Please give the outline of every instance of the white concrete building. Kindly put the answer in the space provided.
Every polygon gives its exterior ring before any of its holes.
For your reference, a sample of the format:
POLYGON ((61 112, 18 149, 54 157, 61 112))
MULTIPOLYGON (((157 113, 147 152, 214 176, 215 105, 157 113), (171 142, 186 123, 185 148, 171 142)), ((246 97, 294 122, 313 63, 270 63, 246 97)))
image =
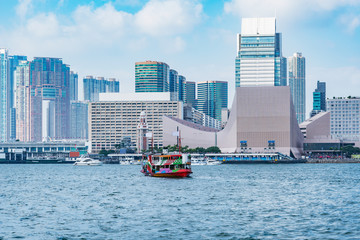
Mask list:
POLYGON ((331 112, 330 125, 330 130, 332 138, 336 139, 354 141, 360 141, 360 97, 352 97, 350 98, 345 98, 327 99, 327 111, 331 112))
POLYGON ((92 102, 89 106, 89 139, 91 143, 91 152, 98 152, 102 149, 115 149, 115 145, 120 143, 123 137, 131 137, 132 144, 135 146, 137 137, 137 129, 140 113, 144 111, 147 117, 147 123, 148 131, 153 133, 154 146, 163 147, 163 124, 162 117, 165 115, 183 119, 183 103, 179 101, 170 101, 170 92, 150 92, 143 93, 133 93, 129 94, 115 93, 101 93, 99 97, 100 102, 92 102))

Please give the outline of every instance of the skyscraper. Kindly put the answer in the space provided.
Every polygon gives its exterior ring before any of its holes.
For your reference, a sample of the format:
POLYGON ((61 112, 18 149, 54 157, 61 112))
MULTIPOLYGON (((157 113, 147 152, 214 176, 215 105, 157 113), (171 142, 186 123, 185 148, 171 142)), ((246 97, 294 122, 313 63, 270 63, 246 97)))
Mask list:
POLYGON ((17 138, 21 141, 40 141, 50 139, 65 139, 69 137, 70 113, 69 71, 69 66, 63 63, 60 58, 47 58, 35 57, 33 61, 29 62, 24 61, 16 68, 17 84, 17 100, 16 104, 17 112, 17 138))
POLYGON ((178 90, 179 76, 177 71, 172 69, 170 69, 169 74, 169 90, 171 94, 171 99, 174 100, 178 100, 179 97, 178 90))
POLYGON ((150 61, 143 62, 135 62, 135 92, 169 92, 169 68, 168 64, 162 62, 150 61))
POLYGON ((292 99, 294 104, 298 123, 305 121, 306 101, 306 96, 305 65, 305 59, 301 53, 295 53, 290 57, 288 59, 288 70, 289 84, 291 92, 292 99))
POLYGON ((8 112, 10 120, 8 128, 9 134, 9 140, 13 142, 16 138, 16 110, 15 106, 16 102, 16 77, 14 73, 16 69, 16 68, 20 63, 20 62, 28 60, 26 56, 13 55, 15 56, 9 56, 9 92, 8 90, 9 96, 9 107, 8 112))
POLYGON ((72 71, 70 71, 70 85, 69 89, 70 93, 70 100, 73 101, 77 101, 78 99, 78 74, 72 71))
POLYGON ((4 142, 7 141, 9 135, 8 134, 8 130, 9 118, 8 114, 9 100, 9 67, 8 50, 1 47, 0 52, 0 142, 4 142))
POLYGON ((326 111, 326 82, 323 82, 317 81, 317 87, 313 93, 313 109, 310 114, 310 117, 312 117, 316 115, 318 113, 322 111, 326 111))
POLYGON ((75 139, 81 139, 85 140, 88 139, 88 102, 76 101, 70 101, 71 106, 70 109, 70 127, 71 131, 70 134, 70 138, 75 139))
POLYGON ((184 102, 193 107, 196 108, 196 96, 195 98, 196 90, 196 83, 194 82, 186 81, 185 84, 185 90, 186 90, 184 102))
POLYGON ((197 91, 198 100, 197 101, 197 109, 202 112, 209 116, 221 121, 221 111, 223 108, 227 108, 228 104, 228 82, 224 81, 205 81, 203 82, 198 82, 197 91))
POLYGON ((178 77, 177 93, 178 91, 178 100, 180 101, 184 101, 185 90, 186 78, 184 76, 180 75, 178 77))
POLYGON ((99 77, 95 78, 92 76, 88 76, 83 79, 84 100, 93 101, 98 101, 99 99, 99 93, 112 92, 119 92, 119 82, 115 80, 117 79, 111 78, 109 78, 109 80, 104 79, 103 77, 99 77))
POLYGON ((237 35, 237 55, 235 63, 235 73, 236 87, 259 86, 286 86, 286 59, 282 57, 281 33, 276 33, 276 22, 275 18, 242 18, 241 33, 237 35))

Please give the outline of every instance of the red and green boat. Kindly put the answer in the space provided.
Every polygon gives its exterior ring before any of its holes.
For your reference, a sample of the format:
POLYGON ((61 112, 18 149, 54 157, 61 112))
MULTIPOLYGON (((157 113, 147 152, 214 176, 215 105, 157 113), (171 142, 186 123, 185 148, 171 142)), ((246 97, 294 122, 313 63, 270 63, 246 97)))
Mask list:
POLYGON ((142 168, 141 172, 146 176, 159 177, 178 178, 189 177, 192 172, 191 169, 191 161, 188 154, 170 154, 168 155, 150 155, 144 156, 142 168))

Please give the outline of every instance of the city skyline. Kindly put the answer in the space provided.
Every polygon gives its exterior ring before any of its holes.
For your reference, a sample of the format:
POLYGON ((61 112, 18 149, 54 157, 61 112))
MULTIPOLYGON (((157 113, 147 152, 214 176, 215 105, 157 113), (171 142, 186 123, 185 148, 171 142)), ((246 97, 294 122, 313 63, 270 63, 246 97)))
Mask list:
POLYGON ((71 66, 71 70, 79 73, 79 80, 87 75, 104 76, 113 76, 121 82, 121 92, 134 92, 134 79, 133 64, 138 61, 153 60, 165 62, 186 76, 188 81, 220 80, 229 82, 229 101, 231 102, 235 91, 234 60, 236 56, 236 34, 241 32, 241 17, 277 17, 277 31, 282 33, 283 57, 289 57, 294 52, 302 52, 307 58, 306 115, 312 110, 312 92, 318 80, 327 82, 327 97, 357 95, 356 91, 360 85, 360 51, 356 41, 359 37, 359 13, 360 1, 313 1, 302 4, 307 1, 288 2, 279 0, 271 3, 261 0, 249 2, 238 0, 221 2, 215 1, 180 1, 176 0, 162 1, 157 0, 145 1, 92 1, 89 5, 88 1, 48 1, 40 0, 6 1, 0 0, 2 7, 0 11, 0 46, 9 49, 9 55, 26 55, 30 59, 36 56, 60 57, 71 66), (151 17, 156 12, 156 17, 151 17))

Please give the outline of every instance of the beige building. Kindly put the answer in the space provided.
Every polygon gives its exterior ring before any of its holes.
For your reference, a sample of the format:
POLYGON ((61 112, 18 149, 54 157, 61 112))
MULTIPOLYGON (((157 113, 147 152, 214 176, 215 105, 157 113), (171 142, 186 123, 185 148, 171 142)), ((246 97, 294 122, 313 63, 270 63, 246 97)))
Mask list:
MULTIPOLYGON (((290 88, 287 86, 275 87, 237 87, 236 93, 228 121, 224 129, 218 132, 213 132, 194 126, 187 125, 178 121, 168 118, 164 122, 164 130, 171 132, 178 128, 181 130, 181 135, 184 145, 188 145, 193 148, 198 146, 207 147, 216 145, 224 152, 244 152, 261 153, 278 152, 289 156, 300 157, 303 151, 303 136, 298 125, 294 108, 290 94, 290 88)), ((164 134, 164 145, 172 144, 176 143, 176 138, 168 134, 164 134)))
POLYGON ((131 137, 132 144, 135 146, 137 137, 137 126, 139 122, 140 114, 143 110, 146 114, 147 118, 148 131, 153 133, 154 142, 154 146, 163 147, 163 123, 162 119, 163 115, 172 116, 181 119, 183 118, 183 103, 176 101, 170 101, 170 93, 135 93, 131 94, 111 93, 100 94, 100 101, 90 103, 89 108, 89 139, 91 143, 91 147, 90 151, 95 153, 103 149, 115 149, 115 145, 120 143, 123 137, 131 137))

